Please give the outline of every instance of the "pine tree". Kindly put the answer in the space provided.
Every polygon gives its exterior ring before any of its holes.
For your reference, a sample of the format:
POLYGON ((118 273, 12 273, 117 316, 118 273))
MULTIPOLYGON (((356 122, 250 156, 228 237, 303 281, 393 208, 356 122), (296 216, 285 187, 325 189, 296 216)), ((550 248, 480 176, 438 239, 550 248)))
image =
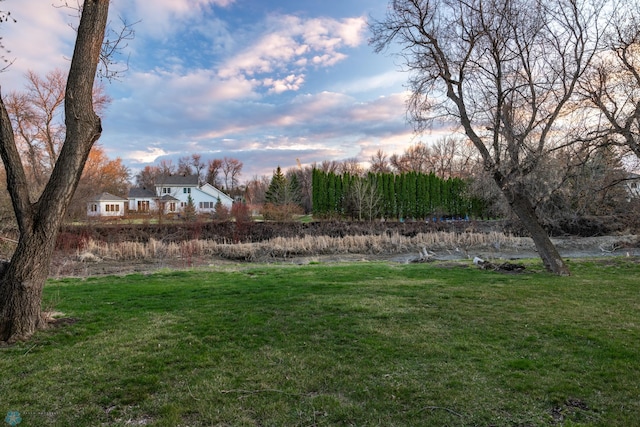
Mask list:
POLYGON ((196 218, 196 209, 195 204, 190 194, 187 199, 187 203, 183 210, 183 213, 185 221, 193 222, 196 218))
POLYGON ((271 182, 265 196, 266 201, 274 204, 275 205, 279 205, 284 204, 283 202, 285 197, 287 182, 287 180, 282 171, 279 165, 273 175, 271 182))

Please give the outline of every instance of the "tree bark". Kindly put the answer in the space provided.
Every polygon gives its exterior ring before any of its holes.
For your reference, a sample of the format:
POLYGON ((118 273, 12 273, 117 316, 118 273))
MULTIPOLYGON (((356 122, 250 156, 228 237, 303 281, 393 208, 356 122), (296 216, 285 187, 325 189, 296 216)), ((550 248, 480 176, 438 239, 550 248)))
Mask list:
POLYGON ((65 116, 66 134, 65 141, 50 178, 38 201, 34 203, 30 202, 27 182, 4 103, 0 99, 0 151, 7 173, 7 184, 18 223, 20 235, 17 247, 8 265, 0 278, 0 341, 12 342, 27 339, 37 330, 46 326, 41 313, 42 291, 49 272, 50 263, 59 229, 80 177, 91 147, 101 134, 101 123, 93 108, 92 96, 95 77, 107 21, 109 0, 85 0, 83 7, 65 93, 65 116))
POLYGON ((523 186, 516 181, 508 182, 502 174, 498 173, 494 173, 494 179, 499 186, 507 201, 513 211, 517 216, 530 234, 533 240, 539 255, 542 260, 544 265, 547 270, 561 276, 570 276, 570 271, 546 232, 542 226, 529 199, 523 186))

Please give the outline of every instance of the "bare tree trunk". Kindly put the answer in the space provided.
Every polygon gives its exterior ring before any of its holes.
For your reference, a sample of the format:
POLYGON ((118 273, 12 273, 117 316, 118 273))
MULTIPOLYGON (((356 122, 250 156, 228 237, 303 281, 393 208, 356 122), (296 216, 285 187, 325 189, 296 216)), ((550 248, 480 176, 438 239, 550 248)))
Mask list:
POLYGON ((76 188, 92 145, 99 138, 102 129, 100 119, 94 112, 92 99, 93 87, 107 20, 109 0, 86 0, 83 5, 76 43, 66 87, 65 100, 65 114, 66 134, 65 141, 50 178, 38 201, 31 204, 29 197, 29 188, 4 103, 0 101, 0 151, 7 173, 7 188, 10 193, 20 232, 19 242, 10 262, 0 278, 0 341, 10 342, 27 339, 37 330, 45 326, 41 312, 42 293, 59 229, 76 188))
POLYGON ((506 181, 503 175, 495 172, 494 177, 512 210, 516 214, 531 236, 541 259, 547 270, 561 276, 570 276, 570 271, 544 229, 540 223, 533 206, 522 185, 515 181, 510 183, 506 181))
POLYGON ((41 314, 41 306, 43 285, 47 278, 51 256, 55 242, 55 236, 34 236, 22 237, 11 261, 7 266, 0 287, 0 300, 2 304, 2 320, 0 324, 0 339, 7 341, 27 340, 33 332, 47 326, 41 314))

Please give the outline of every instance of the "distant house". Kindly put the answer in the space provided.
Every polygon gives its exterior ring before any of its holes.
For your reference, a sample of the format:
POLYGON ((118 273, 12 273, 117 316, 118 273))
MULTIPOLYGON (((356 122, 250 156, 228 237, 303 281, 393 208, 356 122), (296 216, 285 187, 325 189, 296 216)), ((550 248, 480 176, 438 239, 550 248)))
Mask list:
POLYGON ((124 216, 125 210, 125 204, 127 203, 127 199, 113 195, 107 192, 103 192, 88 201, 87 206, 87 215, 91 217, 120 217, 124 216))
POLYGON ((161 210, 166 213, 181 213, 188 204, 190 197, 197 213, 213 213, 218 200, 227 208, 231 208, 233 199, 215 187, 207 183, 200 186, 196 175, 171 175, 158 178, 154 189, 132 188, 128 195, 129 211, 146 212, 161 210))

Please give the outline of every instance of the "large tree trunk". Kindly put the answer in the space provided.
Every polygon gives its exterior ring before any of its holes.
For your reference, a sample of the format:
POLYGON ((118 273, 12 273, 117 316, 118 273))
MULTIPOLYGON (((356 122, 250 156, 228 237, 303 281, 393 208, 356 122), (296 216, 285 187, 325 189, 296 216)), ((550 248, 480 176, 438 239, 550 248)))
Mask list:
POLYGON ((8 190, 10 194, 20 233, 17 249, 0 277, 0 340, 9 342, 27 339, 37 330, 45 326, 41 311, 42 293, 59 229, 65 213, 75 191, 91 147, 99 137, 102 129, 100 120, 93 110, 93 87, 107 20, 109 0, 86 0, 84 3, 65 93, 65 116, 66 134, 65 141, 50 178, 38 201, 33 204, 29 198, 29 187, 15 142, 6 108, 0 98, 0 154, 5 165, 8 190))
POLYGON ((561 276, 566 276, 570 275, 570 271, 554 245, 551 241, 548 234, 541 225, 534 208, 529 199, 524 188, 517 181, 513 182, 508 182, 501 174, 497 173, 494 176, 495 182, 499 185, 511 208, 531 235, 540 257, 547 270, 561 276))
POLYGON ((6 267, 0 285, 0 300, 2 304, 2 320, 0 324, 0 340, 9 341, 25 340, 35 331, 47 326, 41 314, 41 303, 43 286, 48 275, 51 256, 57 233, 53 232, 53 236, 32 235, 31 237, 22 237, 19 242, 11 261, 6 267))

